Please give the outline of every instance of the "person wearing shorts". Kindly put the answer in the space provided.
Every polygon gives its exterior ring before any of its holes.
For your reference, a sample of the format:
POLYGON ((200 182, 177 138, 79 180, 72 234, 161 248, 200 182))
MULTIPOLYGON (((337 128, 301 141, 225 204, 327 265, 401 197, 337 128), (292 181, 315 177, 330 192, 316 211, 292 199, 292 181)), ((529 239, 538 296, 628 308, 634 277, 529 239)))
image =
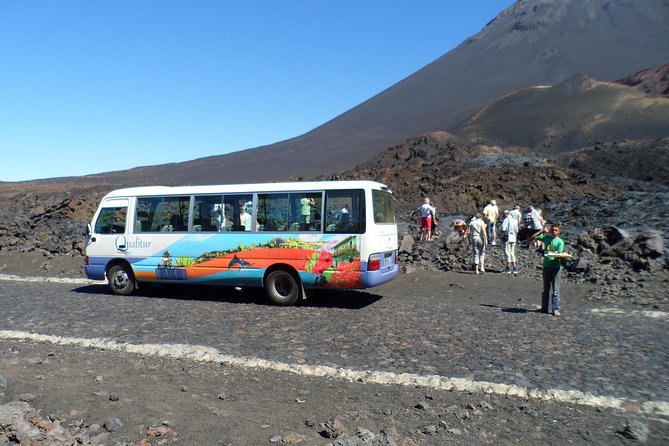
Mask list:
POLYGON ((432 216, 435 215, 435 209, 430 203, 430 198, 424 198, 424 202, 418 209, 420 213, 420 219, 421 223, 420 230, 420 240, 422 241, 424 237, 428 241, 432 240, 432 216))

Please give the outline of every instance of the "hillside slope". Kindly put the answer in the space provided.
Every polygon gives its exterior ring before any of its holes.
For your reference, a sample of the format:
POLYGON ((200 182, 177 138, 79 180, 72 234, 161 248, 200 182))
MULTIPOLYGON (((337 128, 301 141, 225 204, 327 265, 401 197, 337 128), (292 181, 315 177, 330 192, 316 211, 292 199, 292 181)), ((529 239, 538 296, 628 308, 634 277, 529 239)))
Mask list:
POLYGON ((615 80, 649 67, 658 66, 669 60, 669 46, 665 43, 669 32, 669 3, 664 0, 521 0, 502 12, 480 32, 437 60, 383 92, 304 135, 268 146, 181 163, 156 166, 71 179, 76 183, 143 184, 197 184, 283 180, 343 171, 372 158, 387 148, 419 134, 455 128, 479 108, 511 91, 537 85, 555 85, 578 73, 584 73, 599 80, 615 80))
POLYGON ((599 82, 583 75, 576 75, 551 88, 528 88, 511 93, 483 108, 453 132, 467 142, 503 146, 524 146, 543 153, 557 153, 601 142, 621 141, 626 139, 639 140, 669 137, 669 98, 649 96, 642 90, 617 83, 599 82))

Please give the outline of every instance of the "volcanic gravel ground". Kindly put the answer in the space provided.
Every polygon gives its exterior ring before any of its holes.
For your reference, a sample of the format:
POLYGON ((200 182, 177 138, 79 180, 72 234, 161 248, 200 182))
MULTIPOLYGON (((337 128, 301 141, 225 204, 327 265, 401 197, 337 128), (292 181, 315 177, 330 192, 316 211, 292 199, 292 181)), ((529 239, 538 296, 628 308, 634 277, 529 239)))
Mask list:
POLYGON ((534 313, 539 303, 539 283, 532 278, 485 274, 416 271, 378 288, 362 292, 322 293, 293 308, 268 306, 262 293, 250 290, 242 292, 219 288, 149 288, 132 297, 111 296, 103 285, 79 286, 2 281, 2 299, 7 305, 0 320, 1 329, 82 338, 99 337, 133 344, 154 343, 209 345, 226 354, 292 363, 452 377, 507 384, 540 390, 575 390, 630 400, 630 413, 495 395, 355 383, 268 371, 141 356, 78 347, 3 341, 0 373, 7 381, 3 402, 25 399, 38 409, 82 431, 116 416, 123 425, 108 433, 110 441, 159 443, 150 428, 167 427, 181 444, 269 444, 269 440, 303 438, 301 444, 393 444, 389 443, 335 443, 319 434, 338 417, 351 436, 361 428, 378 436, 391 424, 402 439, 420 444, 557 444, 572 443, 623 444, 626 422, 649 432, 648 444, 661 444, 669 439, 669 425, 652 416, 635 413, 643 401, 669 401, 667 316, 647 317, 632 305, 621 305, 622 314, 600 313, 613 307, 586 300, 590 285, 565 283, 563 290, 563 318, 534 313))

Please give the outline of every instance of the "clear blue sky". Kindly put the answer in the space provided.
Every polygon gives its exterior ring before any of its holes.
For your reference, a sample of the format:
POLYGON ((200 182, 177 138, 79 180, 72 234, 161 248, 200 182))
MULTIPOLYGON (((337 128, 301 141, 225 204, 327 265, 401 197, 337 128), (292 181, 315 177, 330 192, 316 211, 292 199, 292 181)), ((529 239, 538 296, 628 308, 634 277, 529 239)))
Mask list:
POLYGON ((299 136, 345 112, 424 67, 482 29, 498 13, 513 4, 514 0, 284 0, 203 1, 135 0, 0 0, 0 151, 2 155, 0 181, 15 181, 96 173, 187 160, 252 148, 299 136))

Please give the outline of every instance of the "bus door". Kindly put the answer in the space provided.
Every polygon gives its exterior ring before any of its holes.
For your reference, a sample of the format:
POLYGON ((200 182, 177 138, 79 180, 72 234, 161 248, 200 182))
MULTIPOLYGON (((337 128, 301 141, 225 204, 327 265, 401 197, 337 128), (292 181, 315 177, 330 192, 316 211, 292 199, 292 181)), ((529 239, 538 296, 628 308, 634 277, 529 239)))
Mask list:
POLYGON ((104 263, 105 265, 110 258, 125 254, 127 250, 129 228, 128 219, 128 199, 115 199, 104 201, 101 205, 89 234, 87 250, 87 254, 91 263, 104 263))

